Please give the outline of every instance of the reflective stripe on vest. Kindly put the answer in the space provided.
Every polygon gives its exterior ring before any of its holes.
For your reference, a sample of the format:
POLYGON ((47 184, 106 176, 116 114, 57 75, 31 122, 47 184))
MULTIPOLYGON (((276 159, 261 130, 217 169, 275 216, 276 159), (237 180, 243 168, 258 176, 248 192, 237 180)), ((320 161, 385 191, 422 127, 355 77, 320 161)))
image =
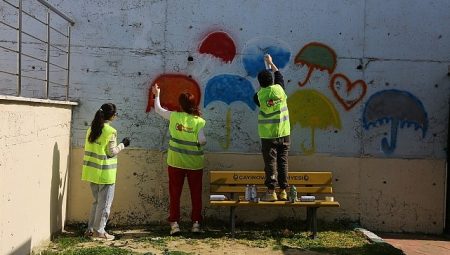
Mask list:
POLYGON ((196 151, 184 149, 177 148, 169 145, 169 149, 176 152, 188 155, 202 155, 204 154, 203 151, 196 151))
POLYGON ((276 84, 265 88, 261 88, 257 93, 258 99, 260 103, 260 111, 258 115, 258 132, 260 137, 269 139, 287 136, 290 134, 290 130, 289 113, 287 105, 287 97, 283 89, 280 85, 276 84))
POLYGON ((202 148, 198 142, 198 133, 205 125, 205 120, 200 117, 191 115, 183 112, 172 112, 170 118, 169 130, 170 132, 171 138, 169 142, 169 147, 167 161, 168 165, 178 168, 196 170, 203 169, 204 154, 202 148))
POLYGON ((199 143, 198 142, 194 142, 186 141, 178 139, 171 137, 171 139, 170 140, 180 144, 189 145, 195 146, 199 146, 199 143))
POLYGON ((102 160, 104 160, 108 158, 107 155, 99 155, 93 152, 85 151, 85 154, 84 155, 96 158, 102 160))
POLYGON ((258 123, 261 124, 267 124, 278 123, 283 122, 289 120, 289 116, 287 115, 288 116, 284 116, 280 119, 272 119, 258 120, 258 123))
POLYGON ((269 118, 274 116, 278 114, 282 114, 281 113, 289 110, 288 109, 287 107, 283 107, 283 108, 277 111, 267 114, 261 111, 258 113, 260 114, 265 118, 269 118))
POLYGON ((93 162, 87 161, 85 160, 83 163, 84 166, 87 166, 95 168, 100 170, 104 170, 113 169, 117 168, 117 164, 107 165, 101 165, 93 162))
POLYGON ((95 142, 91 143, 87 140, 92 129, 89 128, 86 135, 85 146, 85 151, 83 159, 82 180, 83 180, 98 184, 111 184, 115 183, 116 179, 117 165, 117 157, 108 157, 106 153, 110 139, 113 134, 116 134, 116 130, 107 123, 105 123, 100 136, 95 142))

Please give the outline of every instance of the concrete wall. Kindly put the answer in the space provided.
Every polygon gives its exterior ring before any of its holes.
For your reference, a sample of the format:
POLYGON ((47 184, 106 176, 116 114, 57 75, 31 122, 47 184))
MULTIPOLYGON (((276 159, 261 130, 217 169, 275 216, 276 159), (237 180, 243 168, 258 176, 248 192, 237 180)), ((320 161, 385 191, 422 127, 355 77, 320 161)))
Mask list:
MULTIPOLYGON (((320 211, 320 217, 325 219, 349 217, 374 230, 425 232, 440 233, 443 227, 445 192, 445 165, 450 81, 447 75, 450 62, 449 0, 401 0, 381 3, 375 0, 268 1, 264 0, 228 1, 195 0, 123 1, 51 0, 50 2, 76 20, 72 42, 71 99, 81 102, 73 114, 73 136, 74 156, 71 162, 71 182, 68 221, 86 221, 90 193, 87 184, 79 181, 84 136, 96 110, 105 102, 115 102, 119 109, 119 119, 113 124, 119 131, 119 140, 126 135, 132 137, 132 148, 119 157, 119 179, 112 215, 113 222, 122 224, 146 222, 150 220, 165 220, 167 208, 167 182, 163 151, 167 148, 168 124, 147 107, 149 86, 157 81, 164 85, 167 95, 175 95, 183 88, 201 95, 200 106, 207 121, 207 169, 228 169, 245 166, 249 169, 262 169, 256 123, 257 109, 250 98, 258 88, 255 73, 263 68, 262 57, 264 52, 270 52, 285 76, 292 124, 292 168, 298 170, 331 170, 337 178, 335 191, 342 204, 341 209, 320 211)), ((205 204, 205 212, 210 216, 224 217, 225 211, 214 210, 205 204)), ((267 217, 272 218, 282 214, 275 210, 267 217)))
POLYGON ((82 148, 86 128, 101 102, 112 101, 118 105, 121 116, 116 125, 124 136, 135 138, 133 145, 139 148, 156 149, 167 146, 167 123, 151 111, 146 113, 149 86, 163 76, 174 95, 182 84, 189 84, 188 91, 200 91, 201 97, 200 105, 208 122, 206 133, 209 139, 207 150, 215 152, 259 152, 259 140, 256 130, 256 109, 250 97, 258 88, 255 73, 263 68, 262 59, 263 49, 270 52, 286 77, 287 91, 291 99, 290 108, 304 115, 306 119, 294 118, 292 151, 296 154, 311 153, 326 153, 342 156, 358 157, 362 155, 401 158, 445 158, 449 86, 447 71, 450 59, 449 46, 450 36, 446 25, 450 19, 446 11, 450 5, 449 1, 397 1, 381 5, 376 0, 356 1, 238 1, 98 1, 80 1, 74 7, 72 1, 52 1, 78 21, 73 29, 72 86, 70 95, 83 104, 74 114, 74 145, 82 148), (315 41, 325 53, 312 53, 315 41), (404 120, 398 120, 409 108, 413 111, 404 120), (302 50, 310 53, 310 58, 302 56, 302 50), (302 88, 297 83, 309 80, 302 88), (308 70, 312 70, 311 78, 307 79, 308 70), (378 99, 382 106, 373 107, 378 99), (390 117, 398 121, 391 125, 390 117), (401 103, 399 107, 390 101, 401 103), (381 144, 384 137, 388 143, 381 144))
POLYGON ((46 100, 33 100, 0 96, 0 235, 0 254, 28 254, 33 247, 49 239, 52 234, 62 230, 65 224, 69 167, 70 135, 72 104, 60 104, 46 100))
MULTIPOLYGON (((334 198, 341 203, 341 208, 323 208, 318 210, 318 217, 323 220, 346 219, 360 221, 362 225, 370 229, 381 231, 441 233, 444 222, 443 213, 445 209, 444 199, 445 189, 445 160, 409 159, 355 158, 324 155, 302 156, 290 156, 289 162, 291 170, 318 171, 333 171, 334 198)), ((166 222, 168 207, 168 180, 165 161, 167 153, 140 149, 129 149, 119 155, 119 168, 115 199, 112 207, 111 224, 143 224, 153 222, 166 222)), ((209 170, 232 170, 236 169, 251 170, 263 170, 263 163, 260 155, 235 153, 207 153, 204 173, 203 212, 206 217, 228 221, 229 208, 216 208, 208 206, 209 190, 209 170)), ((69 200, 67 219, 72 222, 84 222, 88 216, 91 198, 89 186, 76 177, 81 175, 83 149, 79 148, 73 150, 72 156, 70 185, 71 189, 69 200)), ((306 219, 306 210, 302 208, 265 208, 263 213, 255 213, 254 208, 239 208, 236 213, 238 221, 248 221, 261 222, 274 220, 278 217, 286 217, 300 219, 306 219)), ((186 182, 182 196, 182 221, 190 221, 190 197, 186 182)))
MULTIPOLYGON (((205 130, 208 139, 206 181, 209 169, 230 169, 234 168, 263 169, 256 123, 257 109, 250 99, 258 87, 255 75, 262 67, 263 51, 271 53, 285 77, 292 123, 292 138, 291 167, 297 170, 332 170, 336 178, 336 198, 343 203, 340 209, 320 210, 321 219, 350 218, 373 230, 441 233, 443 228, 446 172, 445 163, 450 83, 447 73, 450 62, 450 32, 446 26, 450 21, 448 1, 397 1, 380 4, 377 0, 353 1, 170 1, 79 1, 75 7, 72 1, 51 1, 75 18, 77 23, 73 29, 72 86, 70 95, 82 105, 74 111, 72 174, 68 221, 86 221, 89 204, 89 190, 86 184, 79 181, 84 134, 95 112, 102 103, 109 101, 117 103, 120 118, 113 124, 119 131, 119 140, 126 135, 132 137, 132 148, 119 157, 119 176, 111 220, 118 224, 137 224, 167 219, 167 181, 165 159, 168 137, 168 124, 151 110, 148 92, 153 83, 165 84, 167 95, 176 95, 181 89, 201 94, 200 106, 208 123, 205 130)), ((212 209, 204 202, 206 216, 226 219, 227 209, 212 209)), ((293 215, 291 210, 271 210, 268 215, 258 220, 270 220, 283 215, 293 215)), ((189 212, 189 198, 185 196, 185 220, 189 212)), ((249 219, 251 213, 242 211, 241 220, 249 219)), ((205 183, 205 200, 208 187, 205 183)))

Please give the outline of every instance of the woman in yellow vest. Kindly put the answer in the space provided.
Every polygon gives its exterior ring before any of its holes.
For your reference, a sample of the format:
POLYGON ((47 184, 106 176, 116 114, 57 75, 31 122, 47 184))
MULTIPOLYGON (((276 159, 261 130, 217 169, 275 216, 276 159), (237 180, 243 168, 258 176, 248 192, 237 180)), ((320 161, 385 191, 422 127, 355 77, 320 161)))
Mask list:
POLYGON ((85 149, 83 161, 82 176, 82 180, 90 182, 91 189, 94 200, 91 210, 88 224, 88 228, 85 235, 95 240, 114 240, 114 236, 107 233, 105 230, 106 223, 108 219, 114 195, 117 167, 117 159, 116 155, 125 147, 129 146, 130 142, 130 138, 124 138, 121 143, 117 146, 117 131, 110 124, 117 116, 117 110, 115 105, 111 103, 101 105, 103 106, 97 111, 89 129, 87 131, 85 143, 85 149))
POLYGON ((167 158, 169 182, 169 194, 170 198, 169 207, 169 215, 168 220, 171 226, 170 235, 179 234, 180 230, 178 223, 180 219, 180 199, 185 177, 187 177, 188 183, 190 189, 192 210, 191 213, 191 219, 193 223, 191 231, 195 233, 200 232, 200 223, 202 219, 201 211, 202 207, 202 187, 203 165, 204 159, 202 146, 206 144, 206 139, 203 130, 206 121, 200 117, 201 113, 192 94, 188 93, 182 93, 179 97, 179 103, 181 107, 181 112, 170 111, 166 110, 161 107, 159 98, 160 90, 157 84, 152 89, 155 99, 154 107, 156 112, 164 118, 169 120, 169 126, 170 138, 167 158))

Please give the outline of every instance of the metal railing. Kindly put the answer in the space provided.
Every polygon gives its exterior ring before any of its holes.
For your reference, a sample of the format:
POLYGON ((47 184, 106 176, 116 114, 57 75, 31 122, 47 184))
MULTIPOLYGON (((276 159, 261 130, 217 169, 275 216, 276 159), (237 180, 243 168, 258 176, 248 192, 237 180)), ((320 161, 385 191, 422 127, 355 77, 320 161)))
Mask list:
POLYGON ((16 76, 17 78, 17 96, 22 96, 22 78, 27 78, 45 82, 45 98, 49 99, 49 88, 50 84, 53 84, 66 87, 65 94, 65 99, 68 100, 69 96, 70 66, 71 26, 75 25, 75 22, 57 9, 44 0, 35 0, 43 6, 46 10, 47 15, 46 20, 42 20, 23 9, 23 0, 18 0, 18 4, 14 4, 7 0, 0 0, 16 10, 18 14, 18 20, 17 25, 12 25, 3 20, 0 20, 0 24, 5 26, 6 28, 16 30, 17 34, 17 49, 13 49, 6 47, 0 46, 1 49, 12 52, 17 53, 17 72, 13 73, 5 70, 0 70, 0 73, 16 76), (22 56, 44 63, 45 63, 45 79, 28 76, 23 74, 22 69, 23 61, 22 56), (30 37, 42 44, 46 45, 46 57, 43 59, 24 53, 22 49, 23 43, 23 35, 30 37), (28 32, 24 31, 23 26, 23 15, 29 16, 28 17, 46 27, 46 40, 40 39, 28 32), (66 76, 65 84, 58 83, 50 80, 50 66, 58 68, 64 71, 66 76), (66 55, 66 66, 62 66, 52 62, 50 52, 52 48, 56 49, 66 55), (51 24, 51 15, 55 14, 65 21, 67 26, 67 31, 65 32, 60 31, 51 24), (64 37, 66 41, 66 49, 61 48, 52 43, 50 35, 52 30, 53 31, 64 37))

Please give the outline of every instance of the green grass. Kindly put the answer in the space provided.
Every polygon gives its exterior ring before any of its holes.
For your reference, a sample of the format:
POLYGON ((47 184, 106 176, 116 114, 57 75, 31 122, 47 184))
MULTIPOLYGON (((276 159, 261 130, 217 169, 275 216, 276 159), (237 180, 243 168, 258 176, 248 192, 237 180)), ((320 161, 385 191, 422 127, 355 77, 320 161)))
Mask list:
POLYGON ((164 250, 167 248, 168 242, 168 238, 154 237, 142 237, 144 238, 139 238, 135 240, 138 242, 143 242, 148 243, 153 247, 159 250, 164 250))
POLYGON ((76 248, 74 247, 66 249, 55 251, 51 251, 47 250, 40 253, 42 255, 57 255, 55 254, 62 255, 134 255, 139 253, 134 253, 126 249, 110 247, 105 247, 99 246, 101 247, 80 248, 76 248))
POLYGON ((191 255, 196 253, 188 253, 181 251, 167 251, 162 254, 164 255, 191 255))
POLYGON ((75 246, 80 243, 87 242, 91 241, 87 238, 80 236, 69 236, 59 235, 61 236, 57 236, 53 241, 56 245, 62 249, 64 249, 75 246))
POLYGON ((290 248, 297 248, 320 252, 342 255, 358 255, 362 254, 367 255, 374 255, 378 254, 389 255, 402 255, 403 252, 387 244, 373 243, 368 242, 366 239, 357 232, 350 230, 345 230, 341 231, 327 231, 321 232, 319 238, 314 240, 309 238, 305 233, 296 234, 290 238, 282 238, 278 240, 278 244, 281 248, 283 250, 290 248))
MULTIPOLYGON (((39 254, 46 255, 56 254, 71 255, 110 254, 114 255, 131 254, 144 254, 149 255, 153 253, 135 253, 126 248, 138 245, 150 246, 166 255, 182 255, 195 254, 182 251, 170 250, 170 243, 176 241, 195 247, 201 244, 206 245, 214 249, 221 247, 223 242, 229 242, 249 246, 247 247, 267 248, 280 251, 295 250, 301 251, 306 250, 339 255, 376 255, 380 254, 387 255, 402 255, 403 252, 387 244, 379 243, 371 243, 359 232, 354 230, 354 224, 345 221, 329 223, 319 222, 319 228, 318 237, 314 240, 309 237, 311 233, 305 230, 305 222, 293 222, 289 220, 280 220, 267 224, 238 224, 234 238, 230 235, 227 223, 209 221, 205 222, 204 233, 195 234, 185 231, 179 236, 172 237, 168 235, 168 225, 151 225, 147 227, 145 236, 123 239, 129 244, 119 247, 104 247, 109 244, 100 244, 90 243, 90 248, 82 247, 89 239, 82 237, 83 227, 76 226, 71 234, 65 233, 55 238, 51 246, 39 254)), ((182 230, 189 229, 190 225, 181 225, 182 230)), ((115 236, 119 240, 126 237, 119 234, 115 236)))

